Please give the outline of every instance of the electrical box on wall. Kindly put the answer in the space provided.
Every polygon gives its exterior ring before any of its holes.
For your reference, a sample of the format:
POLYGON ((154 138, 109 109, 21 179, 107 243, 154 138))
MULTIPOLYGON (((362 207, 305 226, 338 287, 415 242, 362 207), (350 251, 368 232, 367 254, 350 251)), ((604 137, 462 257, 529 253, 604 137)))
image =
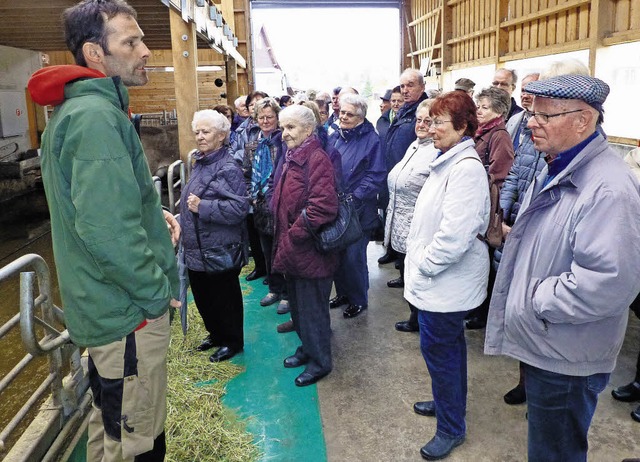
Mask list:
POLYGON ((0 138, 4 138, 23 135, 28 131, 28 121, 25 96, 23 91, 12 91, 2 90, 0 93, 0 138))

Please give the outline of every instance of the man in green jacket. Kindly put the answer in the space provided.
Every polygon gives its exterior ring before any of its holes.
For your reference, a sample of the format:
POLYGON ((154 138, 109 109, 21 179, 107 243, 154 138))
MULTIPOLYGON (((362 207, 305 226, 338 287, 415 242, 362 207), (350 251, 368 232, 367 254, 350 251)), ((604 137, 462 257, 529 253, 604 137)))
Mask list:
POLYGON ((56 107, 42 138, 42 174, 50 210, 54 253, 67 328, 74 343, 88 348, 90 382, 94 397, 94 409, 90 422, 87 460, 120 461, 163 460, 165 452, 164 425, 166 414, 166 357, 169 341, 169 306, 178 307, 179 284, 172 242, 139 138, 128 116, 128 86, 145 85, 148 79, 145 68, 149 53, 137 22, 135 10, 122 0, 85 0, 65 11, 63 16, 67 44, 78 65, 47 67, 35 73, 28 84, 34 101, 56 107))

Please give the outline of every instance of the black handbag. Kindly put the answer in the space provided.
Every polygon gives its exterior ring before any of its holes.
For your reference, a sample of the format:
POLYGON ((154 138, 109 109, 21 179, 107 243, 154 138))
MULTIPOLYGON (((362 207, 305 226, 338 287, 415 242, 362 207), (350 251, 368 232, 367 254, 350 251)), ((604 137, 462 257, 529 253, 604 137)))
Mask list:
POLYGON ((340 252, 363 237, 363 231, 359 221, 356 208, 351 194, 339 193, 338 196, 339 204, 338 215, 334 221, 321 227, 318 232, 315 232, 310 225, 305 209, 302 210, 302 216, 305 222, 306 227, 313 237, 315 241, 316 249, 321 253, 325 253, 340 252))
POLYGON ((259 193, 253 208, 254 222, 254 226, 262 233, 269 236, 273 236, 274 232, 274 221, 273 214, 268 205, 266 197, 259 193))
POLYGON ((248 263, 248 252, 247 245, 242 242, 232 243, 226 244, 203 250, 201 244, 198 222, 199 220, 198 216, 194 212, 194 222, 197 242, 206 274, 220 274, 234 269, 238 270, 248 263))

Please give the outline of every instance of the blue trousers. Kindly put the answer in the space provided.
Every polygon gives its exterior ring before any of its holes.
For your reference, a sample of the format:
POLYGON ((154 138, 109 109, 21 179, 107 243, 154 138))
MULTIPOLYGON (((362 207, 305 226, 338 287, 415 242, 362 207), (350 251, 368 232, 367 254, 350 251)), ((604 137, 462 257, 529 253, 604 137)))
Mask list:
POLYGON ((569 376, 548 371, 524 364, 528 414, 528 462, 583 462, 587 460, 588 439, 587 434, 597 404, 598 396, 605 388, 609 380, 610 373, 600 373, 588 376, 569 376))
POLYGON ((449 438, 462 436, 466 434, 466 425, 465 421, 467 390, 467 352, 464 331, 464 319, 467 311, 447 313, 439 313, 419 310, 418 319, 420 330, 420 341, 421 351, 431 377, 433 398, 435 403, 437 424, 436 434, 449 438))
POLYGON ((336 294, 339 296, 346 296, 351 304, 362 305, 368 305, 369 274, 368 269, 366 252, 369 241, 369 236, 365 232, 365 236, 350 246, 343 252, 339 266, 334 276, 334 283, 336 287, 336 294))

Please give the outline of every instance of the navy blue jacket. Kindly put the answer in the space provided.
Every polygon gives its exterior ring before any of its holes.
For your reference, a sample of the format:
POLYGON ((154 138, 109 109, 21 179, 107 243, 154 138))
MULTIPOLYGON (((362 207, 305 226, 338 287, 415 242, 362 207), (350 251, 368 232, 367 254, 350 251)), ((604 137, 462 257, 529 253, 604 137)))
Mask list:
POLYGON ((516 150, 514 162, 502 186, 500 197, 500 204, 503 210, 503 216, 509 226, 512 226, 515 220, 526 191, 533 180, 541 171, 546 164, 543 154, 535 149, 531 137, 531 130, 527 128, 523 128, 522 141, 516 150))
POLYGON ((358 209, 360 222, 364 230, 374 229, 378 225, 377 206, 377 194, 384 183, 387 174, 383 157, 379 138, 372 124, 366 119, 361 125, 349 130, 337 130, 329 136, 329 144, 333 145, 341 155, 342 163, 342 175, 344 191, 353 195, 358 209))
POLYGON ((403 105, 399 110, 389 128, 384 144, 383 149, 386 166, 388 172, 403 158, 408 148, 417 137, 415 133, 415 120, 417 107, 423 100, 427 99, 426 93, 423 93, 419 100, 413 103, 403 105))
POLYGON ((195 156, 195 161, 190 177, 181 194, 180 209, 181 238, 184 247, 186 266, 192 271, 205 271, 196 237, 195 222, 197 218, 201 244, 203 250, 227 244, 246 241, 245 219, 249 211, 250 205, 243 173, 240 166, 233 159, 227 146, 204 156, 200 151, 195 156), (192 213, 187 207, 187 197, 192 193, 201 199, 197 214, 192 213))

